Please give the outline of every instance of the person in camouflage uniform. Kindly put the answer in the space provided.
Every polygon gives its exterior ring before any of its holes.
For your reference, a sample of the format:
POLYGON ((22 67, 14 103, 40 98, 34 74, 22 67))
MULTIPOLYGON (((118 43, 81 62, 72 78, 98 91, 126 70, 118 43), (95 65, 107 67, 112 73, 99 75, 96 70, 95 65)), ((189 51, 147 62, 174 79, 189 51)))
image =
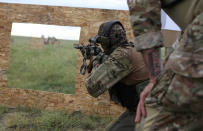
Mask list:
POLYGON ((103 63, 95 62, 94 60, 99 60, 95 58, 93 60, 93 68, 91 72, 86 79, 86 86, 87 90, 91 96, 95 97, 99 96, 108 90, 110 94, 110 98, 116 103, 120 103, 122 106, 127 108, 127 111, 125 112, 112 124, 105 130, 112 131, 133 131, 135 126, 134 120, 136 112, 136 108, 139 100, 138 93, 142 91, 136 89, 141 89, 145 87, 148 83, 148 77, 147 70, 144 63, 143 59, 140 53, 136 52, 134 48, 132 43, 128 42, 126 35, 125 29, 119 21, 111 21, 101 24, 99 29, 98 34, 95 38, 98 44, 99 42, 104 50, 104 54, 108 55, 108 57, 103 63))
POLYGON ((135 122, 137 122, 136 127, 138 131, 183 131, 187 130, 190 131, 198 131, 203 130, 203 77, 203 0, 128 0, 128 4, 130 13, 130 20, 135 38, 135 48, 142 53, 149 71, 150 77, 150 82, 143 91, 140 96, 135 122), (163 46, 163 37, 161 33, 160 12, 161 8, 180 26, 183 31, 183 34, 181 39, 170 56, 163 69, 162 68, 160 60, 160 53, 159 48, 163 46))

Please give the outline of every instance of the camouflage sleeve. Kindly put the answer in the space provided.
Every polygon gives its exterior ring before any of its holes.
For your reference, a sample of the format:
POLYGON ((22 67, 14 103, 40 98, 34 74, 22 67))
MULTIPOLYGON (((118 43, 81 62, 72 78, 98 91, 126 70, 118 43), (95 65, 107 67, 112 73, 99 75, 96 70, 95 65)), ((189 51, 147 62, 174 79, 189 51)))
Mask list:
POLYGON ((91 96, 96 97, 97 97, 102 94, 107 90, 117 83, 119 81, 129 74, 132 70, 132 65, 129 59, 128 58, 128 51, 123 49, 119 47, 112 53, 106 61, 94 70, 91 73, 87 78, 85 82, 87 90, 91 96))
POLYGON ((161 22, 160 17, 161 17, 160 13, 161 9, 161 4, 160 0, 128 0, 128 3, 130 15, 130 20, 133 31, 135 38, 135 47, 138 51, 151 48, 154 47, 158 47, 162 46, 163 42, 163 37, 160 31, 161 29, 161 22))

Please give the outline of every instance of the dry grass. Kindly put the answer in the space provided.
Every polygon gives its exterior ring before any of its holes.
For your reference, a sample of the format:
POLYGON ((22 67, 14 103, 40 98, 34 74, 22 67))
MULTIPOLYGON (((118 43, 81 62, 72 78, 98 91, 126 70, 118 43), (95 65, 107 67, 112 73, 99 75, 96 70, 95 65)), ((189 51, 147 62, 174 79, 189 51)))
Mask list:
POLYGON ((102 117, 90 115, 85 115, 79 112, 71 113, 73 114, 68 114, 64 112, 54 111, 51 112, 34 108, 25 108, 19 107, 15 109, 11 109, 7 108, 7 112, 5 112, 0 115, 3 119, 2 120, 4 124, 2 129, 0 127, 1 131, 102 131, 112 120, 112 118, 108 117, 102 117))

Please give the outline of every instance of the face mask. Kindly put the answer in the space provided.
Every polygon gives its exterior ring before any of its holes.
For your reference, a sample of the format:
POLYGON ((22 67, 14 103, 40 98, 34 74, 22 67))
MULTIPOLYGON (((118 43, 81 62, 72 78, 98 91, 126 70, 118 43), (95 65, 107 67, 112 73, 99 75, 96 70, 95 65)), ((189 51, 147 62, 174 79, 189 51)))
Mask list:
POLYGON ((111 43, 109 38, 108 37, 100 36, 98 40, 99 43, 101 43, 101 45, 104 51, 108 50, 111 46, 111 43))

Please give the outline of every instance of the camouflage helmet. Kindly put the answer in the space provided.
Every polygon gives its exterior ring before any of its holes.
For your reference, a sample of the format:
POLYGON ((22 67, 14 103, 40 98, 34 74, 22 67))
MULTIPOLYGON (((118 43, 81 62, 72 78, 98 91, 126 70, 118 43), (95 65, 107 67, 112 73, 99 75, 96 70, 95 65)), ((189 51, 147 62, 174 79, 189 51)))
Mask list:
POLYGON ((113 49, 112 48, 112 47, 118 44, 122 43, 127 40, 126 36, 126 32, 123 26, 119 21, 115 20, 107 22, 106 22, 100 25, 98 32, 99 39, 97 40, 101 45, 105 52, 105 50, 113 49))

